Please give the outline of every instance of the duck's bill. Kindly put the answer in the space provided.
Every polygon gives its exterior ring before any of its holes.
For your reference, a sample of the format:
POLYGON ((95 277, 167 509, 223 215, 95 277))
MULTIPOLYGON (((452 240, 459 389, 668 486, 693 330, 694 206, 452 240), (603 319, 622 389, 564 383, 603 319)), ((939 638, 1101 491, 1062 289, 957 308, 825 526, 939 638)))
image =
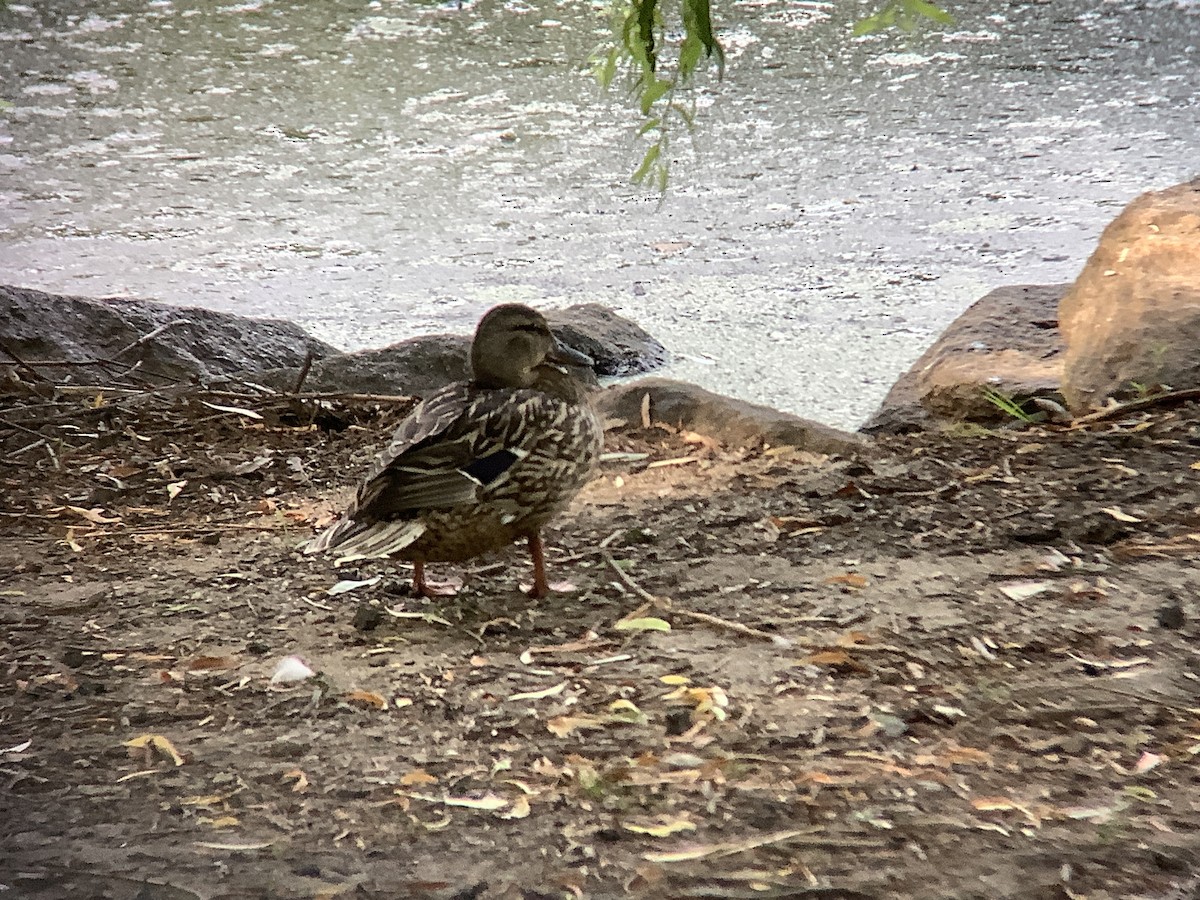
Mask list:
POLYGON ((591 368, 594 364, 594 360, 589 356, 563 344, 556 338, 547 358, 549 361, 563 365, 582 366, 591 368))

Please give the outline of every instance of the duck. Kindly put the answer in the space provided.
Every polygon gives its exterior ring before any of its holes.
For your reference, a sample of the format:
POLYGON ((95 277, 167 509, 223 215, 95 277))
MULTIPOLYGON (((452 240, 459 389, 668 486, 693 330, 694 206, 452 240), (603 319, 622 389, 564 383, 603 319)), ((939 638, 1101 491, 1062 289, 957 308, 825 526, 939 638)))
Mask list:
POLYGON ((596 470, 603 446, 603 426, 590 401, 590 387, 571 368, 591 365, 591 358, 557 341, 542 313, 524 304, 508 303, 491 308, 478 323, 470 349, 471 378, 450 384, 422 400, 396 429, 387 448, 377 454, 350 507, 339 520, 304 546, 304 553, 337 552, 336 565, 356 560, 390 558, 413 563, 412 588, 417 595, 431 597, 436 593, 424 570, 427 562, 460 562, 503 548, 522 538, 527 541, 534 571, 531 596, 544 599, 551 591, 546 572, 542 528, 565 509, 596 470))

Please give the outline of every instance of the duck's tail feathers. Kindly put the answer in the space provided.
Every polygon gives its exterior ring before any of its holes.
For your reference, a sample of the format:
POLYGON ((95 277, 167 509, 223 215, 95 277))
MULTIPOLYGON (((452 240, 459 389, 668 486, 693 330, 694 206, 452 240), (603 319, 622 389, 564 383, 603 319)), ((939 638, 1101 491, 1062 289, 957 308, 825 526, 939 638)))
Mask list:
POLYGON ((305 554, 313 554, 334 549, 339 553, 335 565, 362 559, 384 558, 412 544, 426 531, 426 526, 418 521, 404 521, 365 523, 345 518, 320 534, 301 548, 305 554))

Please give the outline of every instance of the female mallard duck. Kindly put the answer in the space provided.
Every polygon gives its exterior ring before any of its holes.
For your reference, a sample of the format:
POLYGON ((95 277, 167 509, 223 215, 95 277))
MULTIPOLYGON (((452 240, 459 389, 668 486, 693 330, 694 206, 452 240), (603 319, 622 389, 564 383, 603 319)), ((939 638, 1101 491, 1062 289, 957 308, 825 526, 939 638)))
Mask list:
POLYGON ((343 560, 394 557, 413 562, 413 590, 428 597, 431 593, 423 574, 427 561, 461 561, 508 545, 519 537, 527 538, 534 566, 533 597, 549 594, 540 529, 566 506, 592 474, 602 448, 602 425, 586 397, 586 388, 561 365, 589 364, 589 358, 558 343, 541 313, 523 305, 507 304, 492 308, 478 324, 471 350, 472 380, 450 384, 421 402, 397 429, 388 448, 379 454, 345 517, 306 545, 307 554, 336 548, 343 560))

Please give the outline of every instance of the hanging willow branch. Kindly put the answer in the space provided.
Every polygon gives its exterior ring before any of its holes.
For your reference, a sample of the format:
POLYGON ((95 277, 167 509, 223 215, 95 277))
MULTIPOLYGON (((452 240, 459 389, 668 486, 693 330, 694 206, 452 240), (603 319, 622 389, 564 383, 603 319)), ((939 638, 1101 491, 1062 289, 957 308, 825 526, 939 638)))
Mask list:
MULTIPOLYGON (((652 185, 664 193, 669 175, 669 142, 677 120, 691 133, 695 119, 695 97, 685 92, 706 61, 715 65, 718 79, 724 77, 725 53, 715 34, 709 0, 612 0, 609 10, 612 22, 612 39, 593 55, 594 72, 602 87, 609 88, 623 71, 644 118, 637 135, 648 138, 647 148, 631 179, 636 183, 652 185), (666 39, 667 28, 681 30, 682 34, 675 57, 663 58, 670 44, 666 39)), ((911 30, 923 19, 947 26, 954 18, 929 0, 885 0, 876 12, 855 23, 853 37, 892 27, 911 30)))
POLYGON ((596 76, 604 88, 611 86, 624 62, 644 120, 638 133, 652 139, 633 177, 635 183, 653 184, 661 191, 665 190, 668 174, 668 148, 673 120, 678 118, 690 131, 694 122, 694 101, 684 102, 679 91, 690 84, 705 59, 716 64, 718 78, 724 74, 724 52, 714 33, 709 0, 615 0, 612 6, 613 40, 606 52, 596 58, 596 76), (663 61, 662 52, 668 45, 665 39, 666 20, 682 23, 683 37, 673 60, 663 61))

